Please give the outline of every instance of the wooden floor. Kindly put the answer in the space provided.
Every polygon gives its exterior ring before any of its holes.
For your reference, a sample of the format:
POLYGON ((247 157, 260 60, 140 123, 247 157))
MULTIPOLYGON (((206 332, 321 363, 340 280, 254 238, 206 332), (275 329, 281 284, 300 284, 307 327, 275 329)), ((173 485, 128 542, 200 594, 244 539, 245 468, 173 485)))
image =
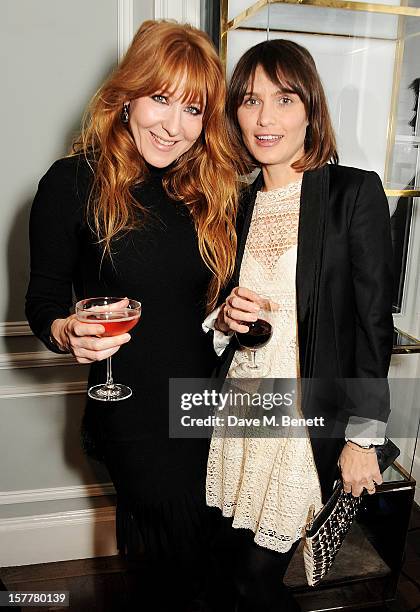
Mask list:
MULTIPOLYGON (((0 568, 0 579, 7 589, 32 591, 41 590, 69 590, 71 595, 70 608, 46 607, 24 607, 21 612, 45 612, 55 610, 70 610, 76 612, 119 612, 133 609, 128 600, 129 596, 139 578, 138 567, 118 557, 104 557, 100 558, 17 567, 0 568)), ((413 510, 408 537, 405 562, 399 584, 397 601, 384 607, 375 608, 375 612, 420 612, 420 510, 417 505, 413 510)), ((139 611, 146 610, 150 612, 150 606, 142 608, 141 605, 134 608, 139 611)))

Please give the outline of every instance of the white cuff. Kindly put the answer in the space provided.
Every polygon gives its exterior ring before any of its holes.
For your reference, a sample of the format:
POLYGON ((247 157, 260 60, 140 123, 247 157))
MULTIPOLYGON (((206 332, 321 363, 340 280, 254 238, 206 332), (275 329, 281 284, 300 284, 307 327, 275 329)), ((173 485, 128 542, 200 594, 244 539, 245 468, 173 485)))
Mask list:
POLYGON ((346 441, 349 440, 361 446, 378 445, 384 444, 385 438, 386 423, 376 420, 353 416, 351 416, 345 431, 345 437, 346 441))
POLYGON ((213 345, 215 352, 220 357, 225 349, 229 344, 234 332, 230 332, 226 334, 215 328, 215 323, 219 314, 222 304, 213 311, 208 315, 202 324, 202 328, 205 333, 207 333, 211 330, 213 330, 213 345))

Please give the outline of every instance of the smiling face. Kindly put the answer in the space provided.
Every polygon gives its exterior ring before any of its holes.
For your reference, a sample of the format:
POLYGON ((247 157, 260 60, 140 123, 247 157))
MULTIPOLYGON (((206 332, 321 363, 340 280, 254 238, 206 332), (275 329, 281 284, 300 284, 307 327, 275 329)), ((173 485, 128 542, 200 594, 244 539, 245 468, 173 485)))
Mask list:
POLYGON ((198 102, 185 101, 183 87, 178 87, 174 93, 157 92, 149 96, 141 97, 130 101, 129 120, 130 128, 138 150, 147 163, 162 168, 170 164, 191 148, 201 134, 203 123, 203 114, 204 110, 198 102))
POLYGON ((261 66, 257 66, 253 81, 249 82, 244 98, 237 111, 238 122, 241 130, 244 143, 251 154, 262 166, 273 170, 275 166, 288 168, 304 154, 304 142, 308 123, 304 104, 297 94, 283 89, 269 78, 261 66))

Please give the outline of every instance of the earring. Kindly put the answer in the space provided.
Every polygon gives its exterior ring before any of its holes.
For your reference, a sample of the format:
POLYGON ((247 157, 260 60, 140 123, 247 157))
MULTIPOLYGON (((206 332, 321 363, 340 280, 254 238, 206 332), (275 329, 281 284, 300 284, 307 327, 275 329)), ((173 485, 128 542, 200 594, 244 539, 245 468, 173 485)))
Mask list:
POLYGON ((123 124, 128 124, 129 120, 129 103, 124 103, 123 106, 123 108, 121 112, 121 120, 123 124))

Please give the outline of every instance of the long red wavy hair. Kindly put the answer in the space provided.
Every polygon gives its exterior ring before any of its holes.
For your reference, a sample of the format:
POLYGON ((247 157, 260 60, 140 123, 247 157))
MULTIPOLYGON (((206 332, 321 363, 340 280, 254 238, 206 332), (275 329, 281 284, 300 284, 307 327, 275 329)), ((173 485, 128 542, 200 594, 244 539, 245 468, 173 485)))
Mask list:
POLYGON ((198 100, 204 107, 202 133, 193 146, 174 163, 163 178, 164 187, 169 196, 182 201, 188 206, 196 228, 200 253, 212 276, 208 294, 208 310, 214 307, 220 289, 227 283, 233 272, 236 249, 235 219, 237 207, 237 184, 235 168, 232 162, 233 152, 229 139, 225 116, 225 79, 221 64, 213 44, 205 33, 190 26, 164 21, 145 21, 138 30, 124 58, 94 96, 88 108, 80 135, 73 145, 73 153, 84 153, 95 173, 87 212, 99 242, 103 244, 105 254, 112 256, 112 240, 127 231, 138 227, 140 214, 141 223, 147 223, 145 208, 132 196, 132 187, 147 179, 149 171, 136 146, 130 131, 121 121, 122 106, 125 101, 164 92, 171 95, 183 81, 184 100, 198 100))

